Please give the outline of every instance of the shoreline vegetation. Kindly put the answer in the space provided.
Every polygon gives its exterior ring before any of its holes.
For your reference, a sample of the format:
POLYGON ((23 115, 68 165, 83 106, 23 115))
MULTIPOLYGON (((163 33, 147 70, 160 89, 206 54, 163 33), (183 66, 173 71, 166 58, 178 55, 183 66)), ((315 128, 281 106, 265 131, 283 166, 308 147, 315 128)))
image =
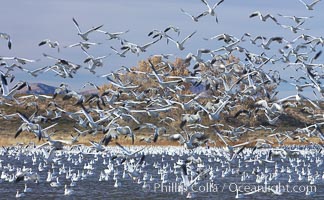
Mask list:
MULTIPOLYGON (((0 142, 0 146, 4 147, 8 147, 18 145, 27 145, 34 144, 37 146, 41 145, 47 141, 38 141, 38 139, 29 135, 20 136, 19 138, 13 138, 13 134, 5 134, 1 133, 0 136, 1 137, 0 142)), ((127 139, 121 139, 115 141, 124 146, 184 146, 177 142, 171 141, 167 139, 161 139, 154 143, 148 143, 144 141, 139 141, 132 144, 131 140, 127 139)), ((322 145, 324 144, 319 138, 314 137, 307 140, 309 141, 304 143, 294 140, 286 140, 282 146, 298 145, 303 146, 311 145, 315 143, 322 145)), ((83 144, 81 145, 91 146, 90 141, 97 141, 101 139, 103 135, 93 136, 89 135, 81 138, 77 143, 70 145, 65 145, 68 146, 76 145, 83 144)), ((231 145, 235 145, 241 143, 261 138, 256 136, 251 136, 236 142, 232 142, 231 145)), ((221 140, 215 140, 215 143, 208 144, 208 146, 213 147, 225 147, 221 140)), ((71 138, 67 136, 56 136, 51 139, 58 140, 67 140, 71 138)), ((274 143, 270 147, 280 147, 275 139, 264 138, 274 143)), ((115 146, 117 145, 113 142, 108 145, 111 146, 115 146)), ((254 142, 246 147, 253 147, 254 142)), ((206 145, 202 145, 202 147, 207 147, 206 145)))
MULTIPOLYGON (((250 141, 263 140, 269 141, 272 147, 276 147, 290 145, 303 145, 317 144, 324 145, 323 141, 318 136, 309 137, 301 142, 300 137, 298 137, 284 139, 280 145, 277 138, 269 136, 275 132, 283 132, 291 130, 296 130, 296 128, 306 126, 313 123, 309 116, 310 113, 304 112, 305 113, 299 112, 304 107, 300 106, 293 109, 289 109, 286 113, 286 118, 280 118, 280 124, 273 126, 269 130, 248 131, 237 140, 228 140, 229 145, 234 145, 250 141)), ((1 128, 0 126, 0 146, 25 145, 34 144, 38 146, 48 141, 44 138, 39 141, 34 134, 24 131, 16 138, 14 138, 17 128, 21 125, 21 119, 15 117, 9 120, 0 119, 1 128)), ((155 144, 152 142, 148 143, 142 139, 152 136, 153 131, 134 131, 135 135, 135 142, 133 145, 130 138, 122 136, 110 143, 109 146, 115 146, 115 141, 126 146, 136 145, 157 146, 183 146, 176 141, 172 141, 168 139, 169 136, 182 131, 179 127, 180 121, 176 121, 171 126, 167 126, 167 134, 161 135, 155 144)), ((56 140, 64 140, 69 141, 74 136, 78 134, 74 129, 76 122, 65 116, 61 118, 53 121, 50 120, 42 124, 44 129, 54 123, 58 124, 53 127, 50 133, 52 134, 51 139, 56 140)), ((90 141, 100 141, 104 135, 102 132, 98 132, 96 135, 88 134, 85 136, 79 137, 77 142, 69 145, 76 145, 81 144, 91 146, 90 141)), ((225 147, 225 146, 221 139, 211 130, 202 130, 209 138, 208 146, 213 147, 225 147)), ((15 109, 9 106, 1 106, 2 113, 10 114, 19 111, 28 115, 33 114, 35 110, 28 108, 22 108, 15 109)), ((79 108, 74 106, 74 101, 69 99, 68 103, 64 103, 65 107, 76 111, 79 108)), ((231 117, 226 120, 221 122, 227 125, 228 128, 238 121, 231 121, 231 117)), ((39 110, 48 106, 47 101, 42 101, 42 103, 37 105, 39 110)), ((133 122, 127 124, 131 126, 133 130, 138 125, 133 122)), ((61 95, 56 101, 63 104, 62 97, 61 95)), ((246 147, 252 147, 257 142, 253 142, 246 147)), ((264 119, 257 122, 257 123, 261 123, 264 119)), ((24 95, 19 93, 18 97, 24 95)), ((319 113, 322 111, 317 111, 315 112, 319 113)), ((296 133, 296 135, 304 135, 296 133)), ((203 147, 207 147, 204 143, 203 147)), ((253 127, 248 127, 252 130, 253 127)), ((291 103, 295 103, 292 100, 291 103)))

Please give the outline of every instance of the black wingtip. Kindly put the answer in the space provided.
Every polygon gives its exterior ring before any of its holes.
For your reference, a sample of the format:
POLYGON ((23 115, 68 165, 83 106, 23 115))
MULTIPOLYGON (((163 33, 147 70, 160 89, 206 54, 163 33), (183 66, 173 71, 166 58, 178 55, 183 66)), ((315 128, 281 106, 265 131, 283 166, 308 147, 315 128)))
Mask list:
POLYGON ((185 120, 181 121, 180 125, 180 129, 183 130, 183 128, 187 122, 188 121, 185 120))
POLYGON ((10 51, 12 47, 12 44, 10 40, 8 42, 8 47, 10 51))

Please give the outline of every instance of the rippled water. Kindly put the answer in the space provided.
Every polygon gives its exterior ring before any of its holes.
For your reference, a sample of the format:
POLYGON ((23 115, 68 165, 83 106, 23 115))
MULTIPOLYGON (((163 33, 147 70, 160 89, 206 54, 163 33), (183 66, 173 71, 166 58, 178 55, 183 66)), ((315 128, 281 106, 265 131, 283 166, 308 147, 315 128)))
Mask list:
MULTIPOLYGON (((114 164, 114 170, 109 174, 108 179, 99 181, 100 174, 107 168, 108 163, 112 156, 117 155, 118 151, 114 148, 110 148, 107 153, 95 155, 91 155, 71 153, 67 151, 58 151, 55 158, 60 158, 59 162, 48 165, 43 171, 38 171, 38 167, 39 163, 44 163, 41 153, 38 153, 37 161, 33 163, 32 159, 33 155, 30 150, 25 150, 21 149, 13 149, 6 154, 2 153, 0 159, 2 160, 0 171, 4 174, 16 174, 16 169, 21 167, 32 168, 32 172, 37 172, 40 177, 39 183, 27 181, 28 188, 32 188, 32 192, 26 194, 24 198, 29 199, 120 199, 186 199, 187 192, 182 193, 178 191, 181 182, 181 169, 173 166, 180 159, 187 159, 189 155, 178 148, 173 155, 169 155, 153 148, 147 148, 142 152, 134 156, 135 162, 139 160, 142 154, 146 155, 138 177, 140 181, 134 180, 128 176, 123 179, 122 177, 124 165, 120 163, 123 158, 117 158, 110 162, 114 164), (87 174, 77 181, 75 187, 69 186, 71 182, 70 178, 66 180, 66 174, 61 171, 64 165, 65 170, 71 169, 73 173, 87 174), (48 171, 54 172, 54 176, 58 176, 61 186, 56 188, 51 187, 49 182, 46 182, 48 171), (165 168, 168 172, 167 182, 162 184, 160 169, 168 164, 165 168), (147 180, 147 188, 143 188, 143 177, 144 173, 148 173, 148 177, 153 176, 155 180, 151 181, 147 180), (70 188, 74 190, 74 194, 70 196, 64 196, 64 187, 65 183, 70 188), (114 186, 113 173, 118 170, 119 174, 115 175, 122 185, 116 189, 114 186), (89 170, 83 169, 85 165, 92 161, 93 170, 89 170), (81 163, 75 163, 77 159, 81 163), (180 172, 176 175, 175 176, 175 171, 180 172), (176 180, 177 175, 180 179, 176 180), (156 166, 157 162, 160 166, 156 166)), ((198 199, 235 199, 237 189, 242 193, 255 190, 255 187, 262 187, 263 190, 254 194, 244 197, 247 199, 320 199, 324 199, 323 154, 317 153, 317 150, 307 150, 307 152, 290 158, 272 157, 277 163, 269 163, 247 162, 243 161, 243 156, 239 156, 234 162, 227 162, 225 158, 220 155, 224 152, 217 149, 201 149, 194 153, 189 153, 196 158, 200 157, 205 169, 210 167, 214 174, 214 178, 210 178, 210 173, 196 185, 192 185, 191 189, 195 191, 194 196, 198 199), (274 172, 276 164, 280 171, 287 168, 291 169, 290 174, 286 171, 279 174, 276 180, 272 180, 268 182, 266 187, 264 181, 260 183, 256 183, 256 176, 262 174, 266 169, 268 175, 274 172), (264 189, 273 186, 273 188, 280 183, 281 187, 287 190, 281 195, 276 195, 268 189, 264 189), (315 174, 319 174, 314 186, 307 180, 308 174, 315 174), (305 170, 304 180, 299 181, 296 170, 301 172, 305 170), (314 190, 315 187, 316 192, 311 196, 306 196, 306 190, 314 190), (242 181, 241 178, 244 173, 248 173, 250 177, 242 181), (289 175, 295 180, 288 184, 289 175), (226 169, 230 169, 229 173, 222 176, 222 174, 226 173, 226 169)), ((17 183, 11 182, 1 179, 0 188, 1 199, 11 199, 15 198, 17 189, 22 192, 26 181, 21 181, 17 183)), ((244 158, 247 158, 248 152, 244 154, 244 158)), ((261 157, 264 154, 259 153, 261 157)))

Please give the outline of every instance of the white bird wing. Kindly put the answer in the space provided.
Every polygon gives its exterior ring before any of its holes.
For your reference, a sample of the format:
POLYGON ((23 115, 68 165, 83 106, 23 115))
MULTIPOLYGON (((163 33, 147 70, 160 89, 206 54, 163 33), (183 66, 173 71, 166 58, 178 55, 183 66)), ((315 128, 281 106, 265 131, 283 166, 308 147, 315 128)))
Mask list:
POLYGON ((234 147, 239 147, 247 145, 251 143, 250 141, 242 143, 232 146, 232 147, 236 148, 234 147))
POLYGON ((217 109, 215 113, 215 114, 219 114, 227 104, 229 100, 228 99, 224 101, 217 109))
POLYGON ((68 48, 71 48, 77 46, 81 46, 81 43, 79 41, 78 43, 77 43, 72 44, 64 47, 68 48))
POLYGON ((52 161, 55 156, 55 152, 56 152, 55 148, 52 148, 48 154, 47 159, 47 161, 52 161))
POLYGON ((30 120, 23 114, 19 112, 17 112, 18 116, 25 122, 29 124, 30 122, 30 120))
POLYGON ((185 14, 192 18, 195 16, 192 16, 192 15, 185 11, 181 8, 180 10, 185 14))
POLYGON ((150 46, 158 41, 159 41, 159 39, 154 41, 153 41, 145 44, 141 46, 140 47, 141 50, 144 50, 150 46))
POLYGON ((208 39, 210 40, 217 39, 217 40, 223 38, 225 38, 224 34, 218 34, 220 35, 216 35, 208 39))
POLYGON ((4 96, 8 95, 9 92, 8 83, 5 76, 2 74, 1 75, 1 84, 2 92, 4 96))
POLYGON ((190 143, 193 143, 195 139, 199 140, 203 140, 203 139, 208 137, 204 134, 202 133, 196 133, 192 135, 191 135, 190 139, 190 143))
POLYGON ((179 134, 174 134, 169 137, 169 139, 174 140, 176 140, 180 142, 180 143, 184 143, 185 141, 184 137, 180 134, 178 133, 179 134))
POLYGON ((219 2, 214 5, 212 9, 214 9, 219 5, 224 2, 224 0, 220 0, 219 2))
POLYGON ((158 75, 154 66, 150 59, 148 59, 149 65, 151 67, 153 75, 157 78, 158 82, 161 82, 159 83, 163 82, 158 75))
POLYGON ((209 8, 207 9, 211 9, 211 8, 207 1, 205 0, 200 0, 209 8))
POLYGON ((81 109, 82 107, 82 112, 90 123, 94 123, 94 120, 93 119, 86 110, 82 104, 81 109))
POLYGON ((81 32, 81 31, 79 27, 79 25, 75 19, 73 17, 72 19, 73 21, 75 26, 76 26, 77 29, 80 34, 81 32))
POLYGON ((181 44, 183 44, 197 32, 198 31, 195 31, 193 32, 185 38, 182 40, 181 44))
POLYGON ((99 26, 91 28, 85 32, 85 34, 89 34, 89 33, 97 30, 101 28, 102 27, 104 26, 102 25, 99 26))
POLYGON ((304 96, 300 94, 299 94, 301 97, 305 99, 315 107, 315 108, 320 110, 321 108, 315 103, 310 99, 309 98, 304 96))
POLYGON ((10 36, 6 33, 0 33, 0 37, 5 39, 8 40, 10 39, 10 36))
POLYGON ((292 98, 296 98, 296 95, 292 95, 287 97, 286 97, 279 100, 276 102, 279 103, 284 102, 292 98))
POLYGON ((42 129, 42 131, 46 131, 51 128, 57 125, 59 123, 55 123, 47 127, 42 129))
MULTIPOLYGON (((52 161, 55 156, 55 150, 56 152, 55 148, 51 148, 49 152, 45 152, 47 151, 44 149, 42 149, 42 150, 44 157, 44 158, 47 163, 52 161)), ((42 147, 40 146, 36 148, 42 147)), ((43 145, 46 144, 45 142, 43 145)))
POLYGON ((322 0, 316 0, 310 4, 308 5, 311 7, 312 7, 317 3, 322 0))
POLYGON ((200 177, 205 176, 208 172, 209 174, 210 169, 206 169, 200 173, 192 180, 188 186, 190 186, 194 184, 200 177))
POLYGON ((220 133, 216 130, 215 132, 220 138, 224 143, 227 147, 228 145, 228 144, 220 133))
POLYGON ((128 155, 131 155, 132 153, 120 144, 117 142, 116 141, 116 145, 120 148, 122 149, 122 151, 128 155))
POLYGON ((244 196, 247 195, 251 195, 258 192, 262 190, 262 188, 259 188, 259 189, 251 191, 252 192, 248 192, 243 194, 244 196))
POLYGON ((254 104, 261 106, 265 108, 268 108, 268 105, 266 100, 263 99, 258 101, 254 104))
POLYGON ((308 6, 307 5, 304 1, 300 0, 299 0, 304 6, 308 6))

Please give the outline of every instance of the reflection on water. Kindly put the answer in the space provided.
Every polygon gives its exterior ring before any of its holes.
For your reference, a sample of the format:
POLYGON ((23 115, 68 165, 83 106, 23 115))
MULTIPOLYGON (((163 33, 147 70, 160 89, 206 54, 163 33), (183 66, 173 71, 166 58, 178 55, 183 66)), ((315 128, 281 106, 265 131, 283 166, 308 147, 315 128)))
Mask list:
POLYGON ((46 164, 43 158, 42 151, 38 149, 19 147, 14 147, 5 152, 1 151, 1 178, 0 189, 1 199, 14 199, 18 189, 21 194, 27 182, 27 187, 32 189, 32 192, 26 193, 24 198, 33 199, 105 199, 123 198, 132 199, 185 199, 189 191, 193 198, 202 199, 232 199, 236 197, 252 199, 302 199, 309 198, 322 199, 324 194, 323 154, 315 148, 303 148, 297 153, 284 157, 274 150, 269 160, 266 159, 269 154, 269 150, 258 150, 254 152, 250 149, 246 149, 230 162, 227 158, 226 153, 223 149, 206 149, 200 148, 190 152, 178 147, 149 147, 136 154, 132 158, 128 157, 124 163, 119 149, 111 146, 105 153, 85 154, 81 152, 64 150, 55 152, 55 162, 46 164), (40 175, 38 183, 26 180, 15 183, 15 174, 22 168, 32 173, 40 175), (184 172, 181 167, 180 160, 185 160, 188 177, 188 181, 194 183, 187 188, 183 189, 184 172), (64 184, 75 192, 69 196, 64 195, 64 184), (51 182, 56 182, 57 176, 60 187, 51 187, 51 182), (207 170, 206 175, 199 177, 193 181, 202 170, 207 170), (131 170, 129 166, 136 166, 136 170, 131 170), (140 163, 143 154, 144 161, 140 163), (70 186, 72 181, 76 186, 70 186))

